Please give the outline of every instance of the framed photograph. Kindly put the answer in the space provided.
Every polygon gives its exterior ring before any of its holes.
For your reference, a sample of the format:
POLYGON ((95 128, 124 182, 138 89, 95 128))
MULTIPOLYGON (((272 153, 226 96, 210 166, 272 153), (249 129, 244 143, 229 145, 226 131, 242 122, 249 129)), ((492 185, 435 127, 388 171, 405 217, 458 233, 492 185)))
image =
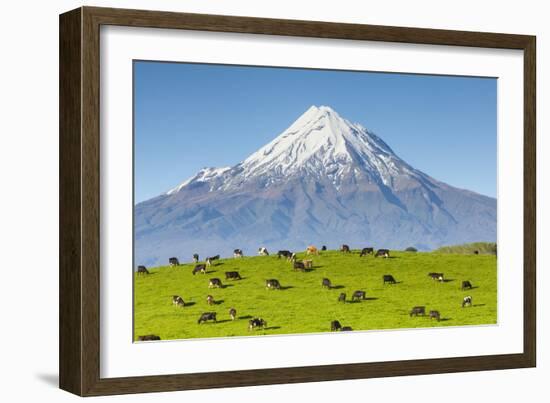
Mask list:
POLYGON ((535 284, 536 253, 535 36, 84 7, 60 15, 60 388, 84 396, 534 367, 536 363, 535 284))

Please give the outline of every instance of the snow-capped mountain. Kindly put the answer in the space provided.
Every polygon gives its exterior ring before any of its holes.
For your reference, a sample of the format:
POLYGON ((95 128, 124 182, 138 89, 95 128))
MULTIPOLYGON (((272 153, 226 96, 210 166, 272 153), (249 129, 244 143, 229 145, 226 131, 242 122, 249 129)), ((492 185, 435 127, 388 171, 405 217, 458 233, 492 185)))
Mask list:
POLYGON ((169 256, 189 256, 193 253, 228 255, 233 248, 242 248, 251 253, 259 246, 297 250, 311 243, 325 244, 331 249, 344 242, 357 247, 370 246, 396 248, 413 247, 429 249, 446 244, 474 241, 494 241, 496 237, 496 200, 469 191, 458 189, 436 180, 412 167, 395 154, 384 141, 361 125, 348 121, 328 106, 312 106, 287 129, 273 140, 233 167, 205 168, 165 194, 137 205, 135 209, 136 261, 151 265, 164 262, 169 256))

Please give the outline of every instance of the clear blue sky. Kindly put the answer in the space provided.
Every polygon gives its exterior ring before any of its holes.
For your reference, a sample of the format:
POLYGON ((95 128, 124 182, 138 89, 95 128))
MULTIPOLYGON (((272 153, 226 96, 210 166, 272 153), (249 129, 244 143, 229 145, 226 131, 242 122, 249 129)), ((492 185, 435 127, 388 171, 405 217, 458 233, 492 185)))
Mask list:
POLYGON ((312 105, 329 105, 348 120, 360 123, 378 135, 402 158, 416 168, 435 178, 451 185, 496 197, 496 113, 497 79, 479 78, 275 68, 135 61, 134 65, 135 195, 136 203, 163 193, 207 166, 230 166, 239 162, 278 135, 312 105))

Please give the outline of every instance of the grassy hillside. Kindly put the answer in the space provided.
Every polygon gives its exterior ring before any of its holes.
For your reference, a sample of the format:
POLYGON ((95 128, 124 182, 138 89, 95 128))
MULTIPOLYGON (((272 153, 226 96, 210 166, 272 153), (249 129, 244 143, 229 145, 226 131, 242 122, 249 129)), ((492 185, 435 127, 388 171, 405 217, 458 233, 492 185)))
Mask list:
POLYGON ((135 335, 156 334, 163 339, 218 337, 267 334, 286 334, 330 331, 330 321, 337 319, 343 325, 358 330, 492 324, 497 320, 497 285, 496 256, 490 255, 392 252, 392 258, 359 257, 358 252, 345 254, 335 251, 328 251, 313 257, 313 269, 308 272, 294 272, 290 263, 275 256, 223 259, 205 274, 192 275, 193 264, 184 264, 180 266, 151 268, 149 275, 135 275, 135 335), (442 319, 439 323, 426 317, 409 317, 409 310, 416 305, 425 305, 427 311, 434 309, 440 311, 442 319), (348 302, 354 290, 366 290, 367 301, 337 303, 340 292, 346 293, 348 302), (268 326, 265 330, 248 331, 248 320, 254 316, 267 320, 268 326), (217 312, 218 322, 198 325, 197 320, 202 312, 217 312), (284 289, 278 290, 265 290, 265 279, 277 278, 284 289), (226 288, 208 289, 209 278, 219 277, 226 288), (447 281, 442 283, 432 280, 426 274, 430 272, 443 272, 447 281), (225 280, 225 271, 238 270, 243 280, 225 280), (183 308, 172 305, 172 295, 181 295, 187 305, 183 308), (382 285, 383 274, 392 274, 399 284, 382 285), (473 307, 461 308, 462 298, 467 295, 473 296, 473 307), (329 278, 335 288, 328 290, 321 287, 323 277, 329 278), (460 287, 463 280, 470 280, 475 289, 462 291, 460 287), (231 321, 228 312, 232 306, 237 309, 237 320, 231 321), (208 306, 205 297, 210 294, 216 301, 216 305, 208 306))
POLYGON ((491 254, 495 255, 497 248, 496 243, 484 242, 476 242, 472 243, 458 245, 448 246, 442 247, 436 250, 435 249, 435 253, 441 253, 464 254, 474 254, 476 250, 481 254, 491 254))

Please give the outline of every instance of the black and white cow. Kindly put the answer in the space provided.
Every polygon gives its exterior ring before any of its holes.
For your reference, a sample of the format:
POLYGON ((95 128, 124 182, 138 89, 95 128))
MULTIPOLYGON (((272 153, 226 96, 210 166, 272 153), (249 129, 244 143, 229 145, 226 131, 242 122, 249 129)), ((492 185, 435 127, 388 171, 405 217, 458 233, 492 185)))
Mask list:
POLYGON ((249 322, 248 331, 255 329, 260 328, 264 329, 267 325, 267 323, 264 319, 260 318, 256 318, 249 320, 249 322))
POLYGON ((231 320, 235 320, 237 312, 235 308, 230 308, 229 311, 229 315, 231 318, 231 320))
POLYGON ((180 264, 178 258, 174 257, 170 257, 172 258, 169 258, 169 266, 179 266, 180 264))
POLYGON ((233 280, 241 280, 241 276, 240 276, 239 272, 235 271, 227 271, 229 272, 225 272, 225 276, 226 280, 232 279, 233 280))
POLYGON ((198 324, 204 323, 210 320, 214 322, 216 322, 217 321, 215 312, 205 312, 207 313, 202 313, 198 321, 198 324))
POLYGON ((430 320, 435 318, 439 323, 440 320, 440 315, 439 311, 435 310, 430 310, 429 314, 430 320))
POLYGON ((243 254, 242 249, 235 249, 233 253, 234 258, 242 258, 243 256, 243 254))
POLYGON ((206 264, 207 266, 211 266, 213 263, 215 261, 220 259, 220 255, 214 255, 216 256, 208 257, 206 259, 206 264))
POLYGON ((390 256, 390 251, 387 249, 378 249, 375 255, 375 257, 380 257, 389 258, 390 256))
POLYGON ((305 265, 303 262, 296 261, 293 263, 293 267, 295 271, 304 271, 306 270, 305 265))
POLYGON ((146 335, 138 336, 138 341, 157 341, 162 339, 157 335, 149 334, 150 335, 146 335))
POLYGON ((410 317, 415 316, 425 316, 425 306, 414 306, 410 312, 410 317))
POLYGON ((332 288, 331 281, 327 278, 323 278, 322 281, 322 287, 325 287, 329 289, 332 288))
POLYGON ((396 281, 392 275, 386 274, 387 275, 383 275, 383 284, 387 284, 385 283, 392 284, 396 284, 396 281))
POLYGON ((183 298, 180 296, 174 295, 172 298, 172 300, 173 304, 179 307, 184 307, 185 305, 183 298))
POLYGON ((277 253, 277 257, 279 258, 283 257, 287 259, 290 259, 292 257, 293 253, 287 250, 279 250, 277 253))
POLYGON ((331 331, 337 331, 341 329, 342 327, 339 321, 338 320, 335 320, 331 321, 331 331))
POLYGON ((279 289, 282 287, 277 279, 267 279, 265 283, 266 289, 279 289))
POLYGON ((192 259, 194 263, 198 263, 199 259, 199 254, 195 253, 194 255, 193 253, 192 259))
POLYGON ((343 244, 340 249, 340 252, 346 253, 350 253, 350 249, 349 245, 345 244, 343 244))
POLYGON ((350 300, 354 301, 365 300, 366 298, 366 292, 361 290, 356 290, 352 295, 352 299, 350 300))
POLYGON ((467 306, 472 306, 472 298, 471 296, 467 296, 463 298, 462 306, 463 308, 467 306))
POLYGON ((338 302, 344 302, 345 304, 346 300, 346 293, 340 293, 339 297, 338 298, 338 302))
POLYGON ((263 247, 260 247, 258 250, 258 254, 261 256, 269 256, 269 252, 268 252, 267 248, 263 247))
POLYGON ((467 289, 471 289, 473 288, 471 282, 467 280, 466 281, 462 281, 461 289, 463 290, 467 289))
POLYGON ((433 279, 434 280, 438 280, 436 281, 443 282, 444 280, 444 273, 443 273, 432 272, 427 275, 433 279))
POLYGON ((200 273, 205 274, 206 272, 206 265, 204 264, 199 264, 194 267, 193 272, 192 270, 193 275, 200 272, 200 273))
POLYGON ((150 274, 146 267, 142 265, 141 265, 137 267, 137 274, 140 275, 145 275, 150 274))
POLYGON ((374 252, 374 248, 370 247, 365 247, 367 248, 363 248, 360 254, 360 258, 361 257, 365 256, 369 254, 373 254, 374 252))
POLYGON ((223 288, 223 286, 221 280, 218 278, 211 278, 209 281, 209 288, 223 288))

